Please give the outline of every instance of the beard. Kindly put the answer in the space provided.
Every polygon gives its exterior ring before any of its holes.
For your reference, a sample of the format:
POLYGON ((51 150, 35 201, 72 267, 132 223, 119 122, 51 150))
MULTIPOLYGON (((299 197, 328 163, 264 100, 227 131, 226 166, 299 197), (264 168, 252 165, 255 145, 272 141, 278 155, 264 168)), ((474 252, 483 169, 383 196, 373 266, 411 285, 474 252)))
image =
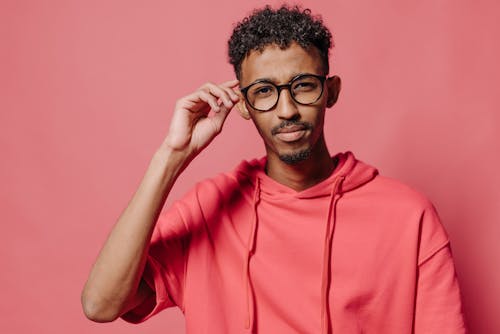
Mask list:
POLYGON ((293 165, 308 159, 310 156, 312 152, 312 148, 308 148, 301 151, 294 152, 286 154, 280 154, 279 156, 280 160, 284 162, 289 165, 293 165))

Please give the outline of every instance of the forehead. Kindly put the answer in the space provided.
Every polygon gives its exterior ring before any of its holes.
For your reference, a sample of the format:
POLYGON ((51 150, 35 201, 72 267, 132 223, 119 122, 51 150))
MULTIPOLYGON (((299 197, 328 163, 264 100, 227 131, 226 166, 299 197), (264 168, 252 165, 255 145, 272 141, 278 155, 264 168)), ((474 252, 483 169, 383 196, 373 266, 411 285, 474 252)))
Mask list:
POLYGON ((266 46, 262 51, 256 50, 251 51, 247 57, 245 57, 241 65, 241 76, 240 85, 243 87, 257 80, 264 79, 269 79, 276 83, 285 83, 298 74, 302 73, 323 74, 321 57, 316 47, 310 47, 305 49, 296 43, 292 43, 288 48, 282 49, 278 46, 274 44, 266 46))

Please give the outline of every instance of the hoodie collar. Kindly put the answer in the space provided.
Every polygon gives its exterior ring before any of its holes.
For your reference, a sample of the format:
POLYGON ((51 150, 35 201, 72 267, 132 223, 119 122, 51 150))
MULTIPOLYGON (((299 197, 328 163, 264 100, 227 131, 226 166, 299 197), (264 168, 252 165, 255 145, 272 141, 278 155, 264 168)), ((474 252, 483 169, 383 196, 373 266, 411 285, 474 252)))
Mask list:
POLYGON ((266 157, 242 163, 238 169, 239 173, 246 178, 250 179, 255 188, 257 177, 260 183, 261 198, 269 199, 288 199, 292 197, 299 198, 313 198, 326 196, 330 196, 332 187, 339 176, 343 177, 342 187, 341 192, 345 192, 350 191, 372 180, 378 173, 376 169, 356 159, 352 152, 339 153, 331 158, 338 161, 335 169, 328 178, 313 186, 302 191, 297 191, 277 182, 265 174, 266 157))

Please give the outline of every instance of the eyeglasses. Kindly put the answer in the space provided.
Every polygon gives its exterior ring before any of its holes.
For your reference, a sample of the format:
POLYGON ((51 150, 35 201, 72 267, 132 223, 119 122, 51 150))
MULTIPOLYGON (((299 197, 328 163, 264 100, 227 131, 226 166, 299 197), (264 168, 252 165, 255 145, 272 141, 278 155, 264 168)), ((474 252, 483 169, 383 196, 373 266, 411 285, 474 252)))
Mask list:
POLYGON ((290 95, 295 102, 301 105, 310 105, 318 101, 322 95, 324 83, 326 76, 322 76, 311 74, 301 74, 296 76, 286 84, 281 85, 277 85, 267 80, 259 80, 240 90, 243 94, 248 104, 254 109, 260 111, 268 111, 274 108, 277 104, 279 100, 281 90, 286 89, 289 91, 290 95))

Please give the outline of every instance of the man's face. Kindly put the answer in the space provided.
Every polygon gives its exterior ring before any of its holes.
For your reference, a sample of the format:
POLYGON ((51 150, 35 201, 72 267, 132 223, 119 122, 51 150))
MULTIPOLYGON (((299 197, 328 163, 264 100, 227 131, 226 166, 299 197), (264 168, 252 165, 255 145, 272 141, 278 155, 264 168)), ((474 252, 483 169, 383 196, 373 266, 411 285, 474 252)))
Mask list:
MULTIPOLYGON (((305 160, 320 147, 325 147, 323 133, 325 109, 335 103, 339 87, 338 77, 328 79, 324 84, 322 96, 311 105, 301 105, 294 101, 286 88, 280 92, 277 105, 269 111, 259 111, 242 101, 239 107, 242 114, 247 119, 251 118, 265 143, 268 160, 277 159, 292 164, 305 160)), ((293 42, 288 48, 283 50, 275 45, 269 45, 262 52, 253 51, 242 61, 240 86, 245 87, 259 80, 268 80, 277 85, 286 84, 299 74, 325 75, 318 50, 312 47, 307 50, 293 42)))

